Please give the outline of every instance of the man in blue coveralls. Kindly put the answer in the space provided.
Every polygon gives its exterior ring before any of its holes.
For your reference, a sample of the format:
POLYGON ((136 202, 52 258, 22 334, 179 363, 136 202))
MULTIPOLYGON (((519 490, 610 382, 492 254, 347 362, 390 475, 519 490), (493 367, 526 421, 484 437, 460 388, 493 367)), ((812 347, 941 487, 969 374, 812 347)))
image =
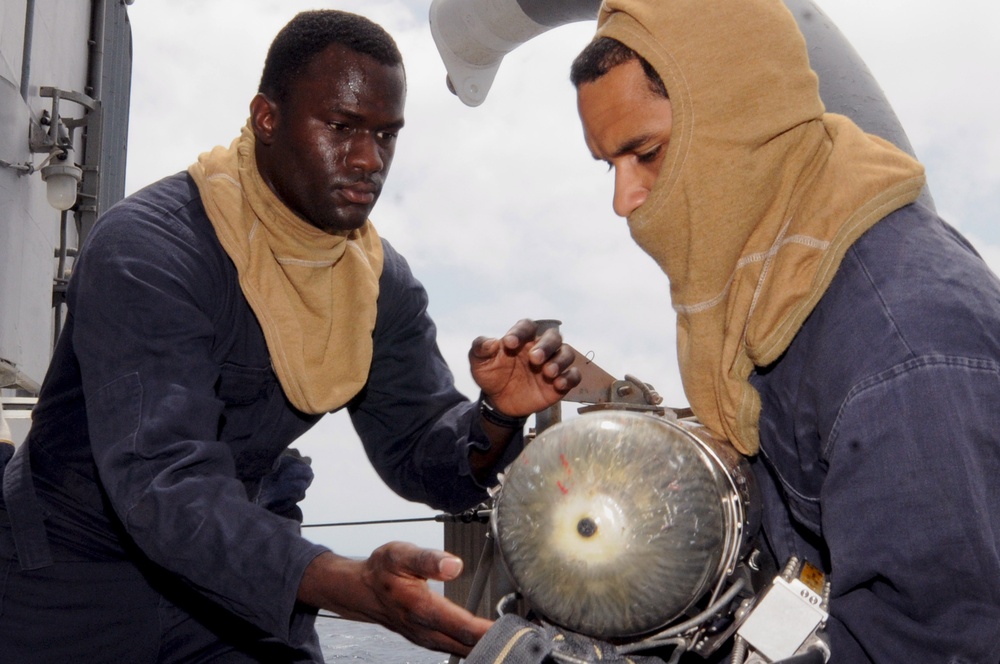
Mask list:
POLYGON ((535 324, 522 320, 501 338, 478 338, 469 352, 472 375, 483 391, 476 402, 460 395, 438 349, 424 291, 401 256, 377 234, 368 216, 380 193, 404 122, 405 76, 400 54, 386 31, 362 17, 336 10, 298 14, 272 43, 247 125, 231 146, 204 153, 190 169, 149 186, 110 209, 88 238, 68 289, 69 315, 46 378, 27 439, 6 466, 0 510, 0 662, 71 662, 322 661, 313 622, 318 607, 358 620, 378 622, 429 648, 465 655, 490 625, 429 590, 426 579, 454 579, 463 565, 455 556, 402 543, 386 544, 365 560, 349 560, 300 537, 298 522, 283 515, 312 478, 307 468, 282 452, 325 413, 346 408, 376 470, 398 494, 454 513, 486 499, 485 488, 522 447, 523 418, 554 403, 580 380, 570 350, 553 329, 537 337, 535 324))
POLYGON ((802 34, 781 0, 604 0, 595 38, 572 65, 585 140, 594 157, 611 165, 615 174, 613 210, 627 219, 632 237, 669 277, 683 386, 696 417, 751 459, 763 496, 763 537, 779 566, 795 554, 819 565, 831 580, 827 626, 833 662, 1000 662, 1000 309, 1000 282, 964 238, 918 200, 925 179, 922 164, 889 143, 864 132, 845 116, 826 113, 802 34))

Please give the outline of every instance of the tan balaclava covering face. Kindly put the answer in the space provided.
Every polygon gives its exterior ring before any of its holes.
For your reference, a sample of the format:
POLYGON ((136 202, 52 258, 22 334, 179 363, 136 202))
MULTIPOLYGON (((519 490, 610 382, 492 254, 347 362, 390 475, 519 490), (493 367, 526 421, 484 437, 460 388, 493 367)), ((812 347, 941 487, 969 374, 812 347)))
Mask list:
POLYGON ((288 399, 300 411, 313 414, 327 413, 346 404, 366 383, 372 357, 379 282, 383 264, 382 243, 369 219, 360 229, 341 235, 327 234, 300 218, 279 200, 259 175, 254 154, 255 137, 248 124, 229 148, 218 147, 202 155, 189 169, 220 242, 236 266, 241 288, 263 330, 273 368, 288 399))
POLYGON ((597 35, 616 39, 636 51, 656 69, 666 86, 673 109, 673 131, 660 174, 645 203, 628 217, 632 236, 669 276, 673 306, 677 314, 679 364, 685 391, 696 417, 746 455, 758 452, 760 399, 747 380, 754 366, 767 366, 779 358, 825 291, 850 245, 880 219, 917 198, 924 184, 923 168, 915 160, 883 140, 866 134, 845 117, 826 113, 818 94, 818 79, 809 67, 806 45, 794 19, 780 0, 605 0, 600 11, 597 35))

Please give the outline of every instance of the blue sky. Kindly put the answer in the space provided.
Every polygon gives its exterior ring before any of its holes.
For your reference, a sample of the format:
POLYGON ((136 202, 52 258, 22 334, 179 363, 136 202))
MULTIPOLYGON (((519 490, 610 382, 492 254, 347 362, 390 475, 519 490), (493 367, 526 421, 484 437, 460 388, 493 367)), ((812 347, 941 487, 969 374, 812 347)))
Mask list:
MULTIPOLYGON (((549 31, 507 55, 484 105, 466 108, 444 88, 445 73, 426 24, 430 0, 347 0, 322 4, 368 15, 392 32, 404 54, 408 76, 407 121, 386 188, 371 217, 382 234, 401 250, 429 291, 442 349, 464 393, 476 394, 464 356, 475 335, 499 335, 521 317, 560 319, 565 338, 615 377, 631 373, 654 385, 670 405, 685 405, 674 358, 674 324, 665 276, 630 240, 625 223, 611 211, 612 175, 586 152, 575 110, 575 96, 566 76, 570 61, 592 36, 593 22, 579 23, 549 31)), ((1000 42, 993 33, 1000 22, 1000 7, 986 0, 972 0, 947 7, 937 0, 816 0, 866 62, 887 95, 926 169, 938 212, 969 237, 996 271, 1000 268, 1000 229, 993 219, 1000 204, 1000 127, 994 117, 1000 102, 1000 42)), ((137 0, 129 9, 135 39, 127 192, 188 166, 202 151, 231 141, 244 123, 270 39, 297 12, 317 5, 297 0, 137 0)), ((330 415, 295 445, 313 458, 317 478, 304 505, 307 523, 432 516, 430 509, 392 496, 370 468, 345 415, 330 415)), ((365 555, 384 541, 399 539, 440 547, 440 526, 427 524, 313 530, 308 535, 347 555, 365 555)))

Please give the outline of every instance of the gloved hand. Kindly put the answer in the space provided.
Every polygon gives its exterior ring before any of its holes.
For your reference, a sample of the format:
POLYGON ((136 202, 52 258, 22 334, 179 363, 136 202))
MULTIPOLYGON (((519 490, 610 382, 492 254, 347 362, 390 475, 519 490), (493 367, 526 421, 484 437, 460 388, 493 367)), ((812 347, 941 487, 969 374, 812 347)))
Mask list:
POLYGON ((304 499, 307 490, 315 477, 310 465, 312 459, 303 456, 295 449, 289 448, 279 458, 273 471, 262 479, 261 487, 258 497, 257 503, 266 509, 281 516, 302 522, 303 514, 297 503, 304 499))

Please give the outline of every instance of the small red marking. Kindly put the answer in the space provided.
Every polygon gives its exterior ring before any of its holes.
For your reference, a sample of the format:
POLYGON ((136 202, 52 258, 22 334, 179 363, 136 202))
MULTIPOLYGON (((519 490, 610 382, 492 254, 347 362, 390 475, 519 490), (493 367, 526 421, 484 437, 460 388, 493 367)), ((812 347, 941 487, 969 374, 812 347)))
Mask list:
POLYGON ((560 454, 560 458, 562 463, 564 467, 570 475, 572 472, 572 470, 568 461, 565 456, 566 455, 560 454))
POLYGON ((557 484, 563 494, 568 494, 569 490, 563 485, 561 481, 557 481, 557 484))

